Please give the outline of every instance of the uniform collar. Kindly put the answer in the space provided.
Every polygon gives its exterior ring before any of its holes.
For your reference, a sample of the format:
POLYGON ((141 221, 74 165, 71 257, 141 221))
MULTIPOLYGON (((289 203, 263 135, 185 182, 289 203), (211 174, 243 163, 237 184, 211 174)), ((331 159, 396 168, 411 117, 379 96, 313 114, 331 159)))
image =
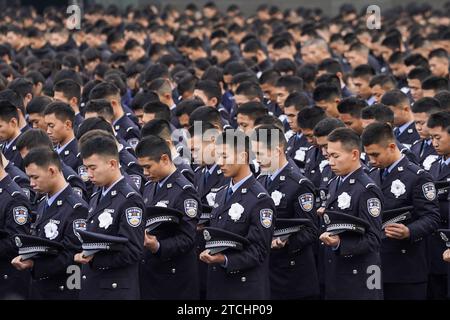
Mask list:
POLYGON ((64 151, 65 148, 75 140, 75 138, 73 138, 73 139, 69 141, 69 142, 62 146, 57 147, 56 151, 59 155, 62 151, 64 151))
POLYGON ((162 188, 162 187, 167 181, 176 171, 176 170, 170 174, 162 180, 158 182, 156 183, 158 183, 158 187, 161 188, 162 188))
POLYGON ((270 178, 273 182, 279 174, 288 166, 289 162, 285 162, 287 163, 273 173, 274 174, 270 175, 270 178))
POLYGON ((251 172, 250 174, 238 182, 239 183, 233 184, 232 179, 231 179, 229 188, 230 187, 232 189, 233 193, 237 191, 247 180, 253 176, 253 175, 251 172))
POLYGON ((403 154, 400 159, 396 161, 388 167, 387 166, 388 172, 389 173, 391 173, 394 168, 406 157, 403 154))
POLYGON ((125 177, 122 176, 117 180, 106 190, 105 191, 103 186, 102 190, 102 195, 103 197, 108 194, 111 189, 125 177))
POLYGON ((404 124, 399 127, 397 127, 397 128, 399 132, 399 134, 402 134, 410 125, 414 123, 414 121, 410 121, 412 122, 408 122, 404 124))
POLYGON ((51 206, 53 202, 57 199, 59 195, 65 191, 69 185, 67 182, 66 185, 60 190, 52 196, 49 199, 47 194, 46 200, 49 208, 51 206))

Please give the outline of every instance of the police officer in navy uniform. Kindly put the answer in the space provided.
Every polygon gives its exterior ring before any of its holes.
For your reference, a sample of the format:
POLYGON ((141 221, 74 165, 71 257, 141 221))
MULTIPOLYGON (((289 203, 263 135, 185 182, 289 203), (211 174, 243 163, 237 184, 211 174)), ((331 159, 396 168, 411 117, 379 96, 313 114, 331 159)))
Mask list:
POLYGON ((315 259, 312 244, 317 243, 318 233, 313 222, 316 218, 314 185, 301 174, 299 169, 291 158, 288 162, 285 154, 286 142, 282 131, 274 126, 261 126, 255 129, 255 133, 252 137, 252 148, 264 173, 256 179, 265 187, 275 204, 277 219, 309 219, 312 227, 307 227, 303 230, 292 235, 286 240, 276 237, 272 241, 272 249, 270 255, 270 261, 271 299, 286 299, 317 298, 319 294, 319 285, 315 259))
POLYGON ((79 290, 67 287, 66 283, 68 275, 67 268, 74 264, 74 255, 82 248, 77 229, 85 229, 88 210, 87 205, 66 181, 61 171, 61 162, 56 152, 45 147, 33 149, 24 159, 25 169, 31 180, 31 185, 37 192, 48 195, 40 202, 37 212, 37 218, 34 224, 33 232, 36 236, 62 244, 64 248, 57 255, 33 258, 22 261, 21 256, 15 258, 11 263, 19 270, 30 270, 32 278, 30 299, 43 300, 57 300, 78 299, 79 290))
MULTIPOLYGON (((450 126, 450 112, 440 112, 431 115, 428 120, 427 125, 433 144, 433 148, 439 156, 431 165, 429 172, 432 176, 436 184, 436 190, 440 208, 440 222, 439 229, 447 229, 449 226, 449 213, 450 207, 449 203, 450 189, 450 134, 449 130, 450 126)), ((448 295, 448 266, 442 258, 442 254, 446 249, 445 242, 442 241, 438 232, 434 232, 428 239, 428 249, 430 264, 430 268, 428 288, 428 299, 437 299, 439 300, 446 299, 448 295)))
POLYGON ((263 186, 256 181, 249 168, 249 137, 239 131, 228 130, 217 138, 216 145, 217 162, 220 166, 224 175, 232 179, 229 186, 222 188, 216 195, 210 226, 226 230, 248 239, 250 243, 241 251, 212 254, 206 248, 200 255, 200 259, 208 264, 207 299, 270 299, 269 266, 269 256, 273 231, 275 207, 273 201, 267 194, 263 186))
POLYGON ((0 230, 2 231, 0 235, 0 299, 25 299, 28 295, 29 275, 18 271, 11 265, 11 261, 17 254, 17 249, 14 243, 11 239, 14 234, 29 234, 30 224, 30 202, 22 190, 11 178, 5 171, 2 163, 0 163, 0 230))
MULTIPOLYGON (((420 137, 411 147, 411 151, 418 157, 420 165, 426 170, 429 171, 432 163, 438 158, 438 154, 433 146, 427 125, 427 122, 431 114, 438 112, 442 110, 440 103, 437 99, 430 97, 425 97, 416 101, 411 108, 415 122, 416 129, 420 137)), ((442 247, 442 240, 441 245, 442 247)))
POLYGON ((395 143, 392 127, 388 124, 374 123, 367 127, 362 136, 363 145, 373 167, 370 173, 372 178, 382 190, 385 200, 384 210, 388 210, 410 206, 414 207, 411 218, 401 223, 385 223, 381 254, 382 262, 385 300, 404 299, 419 300, 426 299, 427 287, 428 268, 426 239, 437 229, 440 219, 436 192, 432 177, 424 170, 409 161, 400 151, 395 143))
POLYGON ((91 196, 86 224, 87 231, 126 238, 128 240, 123 249, 117 252, 100 252, 86 257, 81 253, 76 254, 74 260, 82 265, 82 274, 80 299, 139 299, 140 295, 139 276, 139 262, 141 257, 144 228, 143 216, 144 204, 142 198, 124 179, 120 172, 118 151, 115 139, 105 136, 96 136, 81 144, 80 149, 83 162, 88 171, 89 179, 97 186, 103 188, 91 196))
POLYGON ((297 166, 303 168, 305 164, 306 152, 311 146, 306 137, 300 132, 296 132, 289 138, 286 150, 286 155, 290 158, 296 160, 297 166))
POLYGON ((327 231, 321 234, 320 239, 326 247, 325 252, 325 299, 383 299, 381 283, 375 283, 373 289, 367 286, 368 278, 367 267, 372 266, 380 266, 381 213, 382 205, 382 195, 380 190, 365 172, 360 160, 360 138, 355 132, 347 128, 338 128, 331 132, 328 138, 327 150, 331 168, 336 175, 329 183, 329 192, 325 206, 325 213, 322 212, 325 223, 327 223, 327 210, 335 211, 362 219, 369 226, 363 234, 344 233, 335 235, 327 231))
POLYGON ((151 182, 147 184, 144 193, 144 200, 146 207, 153 206, 167 207, 184 213, 177 231, 163 231, 155 235, 145 234, 144 249, 144 260, 140 268, 141 290, 141 298, 146 299, 199 299, 199 293, 198 266, 195 245, 196 226, 201 212, 201 203, 197 192, 194 187, 177 169, 171 159, 171 151, 166 141, 156 136, 147 136, 140 142, 136 148, 139 163, 143 168, 146 175, 151 182))
POLYGON ((8 160, 4 157, 4 156, 0 151, 0 155, 2 159, 2 163, 4 164, 4 168, 5 170, 15 183, 17 183, 22 189, 22 190, 29 200, 34 199, 35 193, 30 186, 30 182, 28 176, 21 170, 15 166, 8 160))
POLYGON ((71 105, 58 101, 49 104, 45 109, 44 114, 47 127, 47 133, 55 146, 55 149, 63 162, 74 170, 76 170, 82 163, 78 156, 78 147, 73 128, 74 128, 75 111, 69 106, 71 105))
POLYGON ((5 157, 21 170, 23 171, 22 158, 16 146, 17 139, 22 135, 22 133, 19 127, 19 117, 18 113, 17 108, 8 101, 4 100, 0 100, 0 122, 2 122, 2 127, 4 127, 3 133, 0 137, 2 143, 0 147, 5 157))
MULTIPOLYGON (((20 136, 17 142, 17 147, 19 151, 22 158, 25 158, 29 151, 35 148, 42 147, 47 147, 52 149, 52 143, 51 141, 44 131, 37 129, 31 129, 20 136)), ((85 200, 88 199, 88 195, 85 184, 81 177, 70 167, 63 162, 61 162, 61 170, 64 177, 71 186, 76 193, 85 200)), ((42 198, 38 193, 33 197, 34 190, 30 190, 32 205, 34 205, 37 199, 42 198)), ((22 189, 26 188, 26 184, 22 184, 22 189)), ((19 181, 23 180, 21 177, 19 181)), ((32 209, 35 210, 34 206, 32 209)), ((28 180, 28 177, 25 178, 28 180)))
POLYGON ((229 184, 229 178, 225 177, 220 168, 215 162, 214 151, 214 141, 219 132, 212 124, 202 121, 201 130, 196 130, 195 126, 189 127, 191 155, 195 163, 200 165, 194 169, 194 186, 196 187, 201 199, 201 202, 210 206, 214 206, 214 199, 218 190, 223 186, 229 184))
MULTIPOLYGON (((138 192, 142 193, 144 189, 145 179, 142 169, 137 163, 137 159, 125 146, 120 143, 114 135, 114 132, 110 124, 105 120, 101 118, 87 118, 78 129, 77 136, 80 144, 94 135, 101 134, 109 134, 117 140, 117 144, 119 151, 119 157, 122 173, 132 184, 138 192)), ((93 191, 94 187, 88 184, 92 193, 93 191)), ((85 175, 85 168, 81 166, 80 170, 84 171, 85 175)))

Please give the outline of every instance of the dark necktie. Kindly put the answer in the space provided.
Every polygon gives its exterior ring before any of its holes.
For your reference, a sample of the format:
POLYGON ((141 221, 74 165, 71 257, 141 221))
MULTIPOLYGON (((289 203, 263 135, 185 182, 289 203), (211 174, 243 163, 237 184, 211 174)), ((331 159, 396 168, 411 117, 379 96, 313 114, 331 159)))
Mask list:
POLYGON ((226 194, 225 203, 228 202, 228 201, 231 197, 233 193, 233 191, 231 187, 228 187, 227 193, 226 194))
POLYGON ((206 170, 204 176, 204 184, 206 187, 209 178, 211 174, 210 174, 209 170, 206 170))
POLYGON ((400 134, 400 129, 399 128, 395 128, 394 131, 394 135, 398 138, 400 134))
POLYGON ((381 178, 382 183, 387 177, 389 173, 389 172, 388 168, 386 168, 382 171, 381 178))

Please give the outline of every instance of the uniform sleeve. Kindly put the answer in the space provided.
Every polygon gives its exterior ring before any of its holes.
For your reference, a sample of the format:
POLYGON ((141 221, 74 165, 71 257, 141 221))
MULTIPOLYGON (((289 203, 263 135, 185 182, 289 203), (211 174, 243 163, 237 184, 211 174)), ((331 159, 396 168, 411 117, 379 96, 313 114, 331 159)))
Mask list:
POLYGON ((59 241, 64 246, 64 250, 60 252, 57 256, 39 258, 34 260, 34 266, 32 270, 32 275, 34 279, 38 279, 46 277, 50 277, 54 275, 64 273, 68 266, 74 264, 73 258, 76 253, 81 251, 81 243, 76 234, 76 224, 81 220, 85 222, 88 214, 88 210, 86 206, 80 205, 74 209, 70 208, 72 211, 63 231, 63 238, 59 241))
POLYGON ((341 255, 355 255, 364 254, 372 252, 378 252, 381 244, 381 225, 382 197, 381 192, 376 192, 373 186, 368 189, 363 190, 359 195, 357 210, 359 217, 360 218, 368 222, 370 226, 362 236, 351 233, 344 233, 340 235, 340 239, 341 239, 339 248, 336 252, 341 255))
POLYGON ((440 223, 440 216, 436 190, 430 174, 424 172, 418 175, 418 179, 414 186, 413 198, 412 204, 414 207, 414 214, 417 219, 408 225, 410 232, 410 239, 412 242, 419 241, 428 235, 432 234, 438 227, 440 223))
POLYGON ((295 253, 312 244, 316 242, 318 238, 318 230, 316 226, 316 206, 315 204, 316 198, 314 194, 313 189, 309 188, 304 185, 300 185, 299 192, 298 192, 296 201, 294 205, 296 215, 296 218, 307 219, 311 220, 312 224, 312 227, 307 227, 296 233, 289 238, 288 249, 290 253, 295 253))
POLYGON ((250 219, 248 232, 245 237, 249 240, 250 244, 244 247, 242 251, 238 252, 226 253, 228 263, 225 270, 229 273, 253 268, 262 264, 268 256, 270 251, 273 232, 275 206, 271 198, 266 197, 261 199, 256 203, 248 217, 250 219), (272 220, 270 225, 263 226, 262 217, 269 218, 269 214, 271 214, 270 220, 271 218, 272 220))
POLYGON ((195 243, 196 231, 199 216, 201 215, 201 203, 197 194, 190 192, 189 193, 183 192, 178 206, 185 214, 180 225, 180 231, 172 237, 160 240, 159 239, 160 247, 156 254, 158 256, 165 260, 181 255, 191 250, 195 243), (190 210, 193 210, 194 206, 196 206, 196 212, 194 217, 190 210))
POLYGON ((122 250, 110 253, 106 252, 96 253, 91 263, 91 267, 95 269, 103 269, 120 268, 135 263, 141 258, 143 248, 144 234, 144 221, 143 216, 144 212, 144 204, 141 197, 136 194, 126 199, 120 209, 120 217, 118 223, 119 224, 117 236, 127 238, 128 242, 124 246, 122 250), (141 217, 139 225, 134 226, 129 223, 127 219, 127 210, 131 210, 135 213, 140 211, 141 217))
MULTIPOLYGON (((5 207, 4 216, 5 214, 5 225, 4 229, 8 232, 10 236, 17 234, 29 234, 30 226, 30 215, 29 202, 24 196, 20 195, 12 198, 11 200, 5 207)), ((0 240, 0 258, 6 258, 8 259, 17 255, 17 248, 13 242, 11 237, 7 237, 0 240)))

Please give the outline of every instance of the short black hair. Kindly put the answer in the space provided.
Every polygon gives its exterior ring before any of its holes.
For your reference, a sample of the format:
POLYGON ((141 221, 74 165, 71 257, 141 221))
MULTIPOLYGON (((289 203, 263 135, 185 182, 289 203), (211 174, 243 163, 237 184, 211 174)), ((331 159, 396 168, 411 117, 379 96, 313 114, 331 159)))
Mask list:
POLYGON ((438 100, 439 101, 442 108, 442 109, 446 110, 450 110, 450 92, 448 91, 441 91, 437 93, 434 98, 438 100))
POLYGON ((8 101, 18 109, 21 111, 24 116, 25 116, 26 112, 23 102, 23 100, 19 94, 14 91, 10 89, 5 89, 1 91, 0 92, 0 100, 6 100, 8 101))
POLYGON ((348 128, 338 128, 334 130, 327 136, 327 140, 330 142, 340 142, 346 151, 351 151, 356 149, 357 150, 361 152, 361 140, 358 134, 353 131, 352 129, 348 128))
POLYGON ((313 95, 313 99, 315 102, 324 101, 330 101, 341 97, 341 93, 340 88, 336 87, 334 84, 322 83, 318 85, 314 88, 313 95))
POLYGON ((388 107, 382 103, 378 103, 371 106, 364 107, 361 112, 361 118, 366 120, 373 119, 376 121, 384 123, 391 123, 391 125, 394 121, 394 114, 392 110, 388 107))
POLYGON ((336 74, 339 73, 343 73, 343 70, 341 65, 339 61, 335 59, 331 58, 327 58, 327 59, 322 60, 318 66, 318 70, 321 71, 325 71, 328 73, 336 74))
POLYGON ((10 122, 13 118, 17 120, 17 122, 19 121, 19 117, 17 109, 12 103, 6 100, 0 100, 0 119, 6 122, 10 122))
POLYGON ((175 114, 178 118, 184 114, 190 115, 196 108, 203 106, 203 104, 200 100, 196 99, 187 99, 189 100, 184 100, 179 103, 176 107, 175 114))
POLYGON ((449 81, 447 78, 435 76, 434 77, 433 75, 428 77, 422 81, 422 89, 425 90, 435 90, 436 92, 440 91, 449 90, 449 81))
POLYGON ((300 128, 305 129, 309 129, 313 130, 314 128, 317 124, 319 122, 326 117, 324 110, 321 108, 316 106, 312 106, 314 107, 305 108, 299 111, 298 115, 297 116, 297 124, 300 128))
POLYGON ((299 92, 303 90, 303 79, 297 76, 289 75, 285 75, 287 76, 281 76, 277 81, 275 86, 278 87, 283 87, 290 93, 295 92, 299 92))
POLYGON ((366 127, 361 135, 361 139, 363 146, 367 146, 375 144, 382 145, 384 146, 390 143, 395 141, 395 138, 391 124, 379 122, 375 122, 366 127))
POLYGON ((357 66, 353 71, 351 75, 352 78, 361 78, 369 80, 375 75, 375 71, 372 66, 371 66, 367 64, 364 64, 357 66))
POLYGON ((307 95, 303 92, 294 92, 290 94, 289 94, 284 103, 285 108, 288 107, 294 106, 297 111, 299 111, 310 106, 310 101, 307 95))
POLYGON ((274 125, 261 125, 254 129, 251 135, 251 140, 253 141, 262 142, 268 149, 272 150, 276 147, 281 147, 285 151, 287 144, 286 139, 283 131, 278 127, 274 125))
POLYGON ((8 88, 14 91, 18 94, 23 98, 25 98, 27 94, 32 94, 33 90, 33 83, 29 80, 25 78, 17 78, 10 82, 8 86, 8 88))
POLYGON ((165 139, 169 140, 171 136, 171 129, 170 124, 167 120, 161 119, 154 119, 148 122, 142 127, 141 132, 142 137, 147 137, 145 136, 154 135, 159 136, 165 139))
POLYGON ((430 97, 424 97, 414 102, 416 103, 412 105, 411 109, 413 113, 426 113, 430 115, 430 114, 438 112, 443 110, 442 109, 440 103, 437 99, 430 97))
POLYGON ((427 68, 423 67, 417 67, 413 69, 408 73, 407 78, 413 80, 413 79, 417 79, 422 82, 424 80, 431 75, 431 71, 427 68))
POLYGON ((112 137, 108 136, 96 136, 87 140, 80 144, 80 150, 81 158, 84 159, 88 158, 94 155, 105 156, 111 157, 118 161, 119 161, 119 154, 116 140, 112 137))
POLYGON ((86 105, 84 109, 85 114, 86 113, 97 113, 97 115, 104 118, 105 119, 113 119, 114 117, 114 112, 110 102, 108 100, 104 99, 91 99, 86 105))
POLYGON ((235 95, 241 95, 245 96, 250 100, 254 100, 255 98, 259 99, 260 102, 262 102, 264 98, 264 94, 261 88, 257 83, 250 81, 244 81, 238 86, 236 90, 235 95))
POLYGON ((365 100, 355 97, 349 97, 340 101, 338 105, 337 106, 338 112, 341 114, 349 114, 354 118, 360 119, 361 117, 361 112, 363 108, 367 106, 367 102, 365 100))
POLYGON ((230 129, 221 133, 216 139, 216 146, 221 145, 226 145, 231 147, 237 153, 246 152, 247 156, 247 162, 249 161, 250 149, 250 138, 243 131, 230 129))
POLYGON ((45 108, 51 103, 52 103, 52 99, 46 96, 39 96, 35 97, 29 102, 27 106, 27 110, 28 114, 42 114, 43 116, 45 108))
POLYGON ((162 119, 168 121, 170 121, 171 117, 171 112, 168 106, 165 104, 159 101, 153 101, 146 103, 143 108, 144 113, 155 114, 155 119, 162 119))
POLYGON ((448 130, 450 126, 450 112, 448 111, 442 111, 430 115, 430 116, 427 122, 427 127, 429 128, 433 128, 440 127, 448 130))
POLYGON ((70 79, 65 79, 58 82, 54 85, 53 90, 54 92, 59 91, 57 92, 62 92, 64 96, 65 97, 70 100, 71 99, 75 97, 79 103, 81 99, 81 86, 76 82, 70 79))
POLYGON ((385 74, 381 74, 374 76, 371 80, 369 84, 369 86, 372 88, 377 85, 378 85, 383 88, 384 88, 387 86, 388 86, 392 89, 396 88, 397 84, 397 82, 393 76, 385 74))
POLYGON ((268 113, 268 111, 266 107, 260 102, 255 101, 251 101, 241 105, 237 110, 237 114, 240 114, 245 115, 249 117, 254 120, 261 116, 262 116, 268 113))
POLYGON ((387 92, 383 95, 380 102, 389 107, 399 107, 402 105, 410 105, 410 102, 408 96, 403 92, 400 90, 396 89, 387 92))
POLYGON ((274 115, 269 114, 265 114, 265 115, 259 117, 254 120, 254 126, 257 127, 255 126, 269 125, 274 126, 278 128, 284 132, 284 127, 283 123, 279 118, 274 115))
POLYGON ((198 81, 195 87, 195 89, 200 90, 205 94, 208 99, 216 98, 217 100, 217 105, 220 103, 222 95, 221 89, 219 84, 218 83, 211 80, 202 80, 198 81))
POLYGON ((216 108, 208 106, 203 106, 195 109, 191 114, 189 118, 189 125, 193 125, 195 121, 199 121, 208 122, 221 128, 223 125, 220 113, 216 108))
POLYGON ((139 92, 134 96, 132 101, 130 105, 131 110, 136 110, 143 109, 144 105, 149 102, 159 101, 159 98, 157 94, 151 91, 144 90, 144 91, 139 92))
POLYGON ((101 82, 91 89, 89 96, 89 100, 96 99, 107 99, 108 97, 115 96, 120 96, 120 92, 116 85, 112 83, 108 82, 101 82))
POLYGON ((313 133, 315 137, 321 137, 328 136, 334 129, 341 128, 345 128, 345 124, 341 120, 334 118, 325 118, 318 122, 315 126, 313 130, 313 133))
POLYGON ((73 109, 71 108, 69 104, 57 101, 51 103, 46 107, 44 111, 44 115, 47 115, 54 114, 57 119, 63 122, 69 120, 73 127, 73 125, 75 117, 75 113, 73 109))
POLYGON ((39 167, 43 168, 47 168, 52 165, 56 166, 60 172, 62 168, 61 161, 57 152, 47 147, 37 147, 39 148, 34 148, 30 150, 23 160, 23 165, 25 168, 32 164, 34 164, 39 167))
POLYGON ((95 118, 90 118, 83 120, 83 121, 78 128, 76 135, 77 140, 80 140, 83 135, 88 132, 94 130, 102 130, 109 133, 113 135, 114 133, 111 124, 101 117, 93 117, 95 118))
POLYGON ((159 162, 162 156, 166 154, 172 162, 171 151, 166 141, 162 138, 158 136, 154 135, 148 135, 143 138, 137 145, 135 150, 137 157, 142 158, 148 158, 153 161, 159 162))
POLYGON ((52 142, 46 133, 46 132, 40 129, 29 129, 19 136, 16 143, 16 148, 20 151, 26 148, 26 149, 31 150, 35 148, 42 147, 47 147, 51 149, 53 148, 52 142))

